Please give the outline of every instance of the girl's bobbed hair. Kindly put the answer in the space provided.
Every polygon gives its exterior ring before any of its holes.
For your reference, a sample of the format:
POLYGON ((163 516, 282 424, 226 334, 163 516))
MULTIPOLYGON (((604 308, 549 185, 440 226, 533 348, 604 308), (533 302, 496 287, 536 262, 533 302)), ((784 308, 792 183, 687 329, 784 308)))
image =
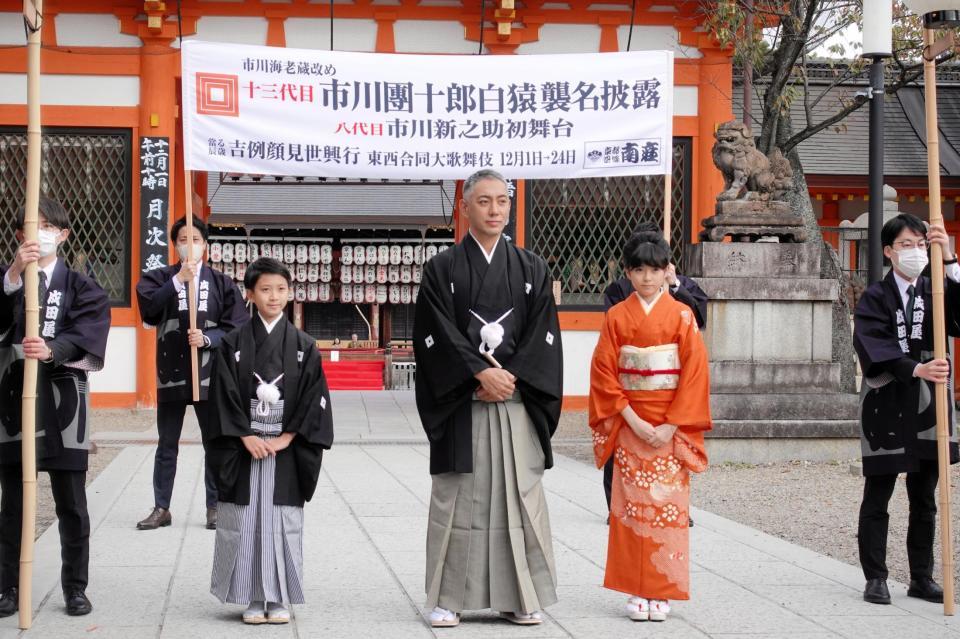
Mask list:
POLYGON ((640 231, 633 234, 627 241, 623 249, 623 262, 625 270, 630 270, 646 266, 662 269, 666 268, 670 262, 670 248, 659 232, 649 231, 640 231))

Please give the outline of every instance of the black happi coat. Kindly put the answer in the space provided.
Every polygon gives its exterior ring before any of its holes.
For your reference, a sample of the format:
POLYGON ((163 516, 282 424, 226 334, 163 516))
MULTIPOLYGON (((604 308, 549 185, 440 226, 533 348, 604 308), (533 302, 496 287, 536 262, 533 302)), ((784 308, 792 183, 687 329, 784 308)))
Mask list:
POLYGON ((479 352, 481 322, 469 311, 473 310, 487 321, 495 321, 512 307, 512 311, 501 323, 505 330, 503 342, 493 353, 497 361, 517 378, 517 388, 536 430, 545 458, 545 468, 553 467, 550 439, 556 429, 561 409, 563 367, 559 322, 546 263, 540 257, 501 238, 489 265, 476 241, 470 236, 454 247, 437 255, 426 264, 417 303, 413 335, 417 372, 416 395, 417 407, 431 446, 430 474, 473 472, 471 395, 481 386, 473 376, 491 365, 479 352))
MULTIPOLYGON (((157 352, 156 357, 158 402, 188 401, 192 400, 192 383, 190 379, 190 351, 186 334, 189 327, 189 314, 187 300, 188 285, 184 284, 179 295, 173 281, 180 268, 178 264, 144 273, 136 288, 141 318, 144 324, 157 328, 157 352)), ((198 357, 200 384, 200 400, 207 400, 213 354, 224 335, 247 322, 250 316, 234 281, 203 263, 200 273, 197 315, 197 326, 211 342, 209 348, 198 348, 198 357)))
MULTIPOLYGON (((677 300, 690 307, 693 311, 699 328, 703 329, 706 325, 708 296, 693 279, 683 275, 677 274, 679 285, 676 291, 668 287, 669 293, 677 300)), ((623 277, 606 288, 604 292, 604 302, 605 310, 609 310, 613 306, 626 299, 636 291, 628 278, 623 277)))
MULTIPOLYGON (((52 363, 40 363, 38 369, 36 426, 38 470, 86 471, 90 442, 88 373, 102 369, 111 319, 109 299, 105 291, 91 279, 70 269, 58 258, 44 299, 40 299, 40 329, 54 358, 52 363)), ((8 296, 0 287, 0 466, 17 466, 21 464, 21 406, 24 358, 21 344, 25 334, 24 287, 8 296)), ((1 280, 9 267, 0 267, 1 280)))
POLYGON ((284 377, 277 385, 281 387, 284 404, 283 431, 296 434, 289 447, 279 452, 276 457, 274 504, 301 507, 313 496, 318 480, 324 450, 330 448, 333 442, 332 412, 329 392, 314 339, 297 329, 287 320, 281 320, 268 336, 258 315, 245 325, 224 337, 215 353, 210 394, 208 424, 203 434, 207 452, 207 460, 214 472, 220 501, 244 505, 250 502, 250 456, 239 437, 255 434, 250 426, 250 408, 256 385, 255 371, 268 383, 282 372, 284 377))
MULTIPOLYGON (((864 377, 861 390, 861 432, 864 476, 910 472, 918 469, 918 459, 932 460, 937 458, 934 384, 913 376, 916 365, 933 359, 933 336, 932 291, 930 279, 922 276, 917 280, 915 312, 922 300, 923 314, 919 339, 905 326, 901 296, 892 269, 883 280, 867 288, 855 309, 854 345, 859 358, 864 377), (904 337, 900 338, 898 326, 903 326, 904 337)), ((960 285, 947 278, 945 292, 946 327, 948 335, 960 337, 960 285)), ((953 376, 951 371, 949 410, 951 464, 958 461, 957 435, 952 397, 953 376)))

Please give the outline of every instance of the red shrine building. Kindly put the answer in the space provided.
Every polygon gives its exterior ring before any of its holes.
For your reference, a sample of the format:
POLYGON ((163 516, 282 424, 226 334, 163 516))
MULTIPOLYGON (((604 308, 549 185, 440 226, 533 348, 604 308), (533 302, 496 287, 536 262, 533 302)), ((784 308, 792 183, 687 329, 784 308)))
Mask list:
MULTIPOLYGON (((41 92, 44 139, 42 191, 63 201, 74 214, 73 232, 64 252, 74 269, 92 274, 109 293, 113 309, 106 367, 91 380, 95 407, 149 407, 155 405, 154 332, 140 323, 134 290, 140 273, 143 182, 141 143, 145 137, 169 139, 169 189, 171 220, 183 214, 185 198, 192 198, 195 212, 211 225, 211 264, 235 275, 242 263, 235 245, 282 245, 297 261, 299 247, 320 244, 337 255, 369 248, 444 247, 464 233, 455 215, 457 182, 386 182, 374 185, 351 181, 197 173, 188 185, 183 178, 179 42, 190 39, 282 47, 419 54, 502 55, 624 51, 629 40, 632 50, 672 50, 675 56, 672 243, 679 258, 685 245, 696 240, 700 220, 710 214, 723 181, 710 160, 715 126, 733 117, 731 55, 700 29, 696 2, 610 0, 550 2, 538 0, 209 0, 159 1, 47 0, 44 7, 41 92)), ((565 406, 583 409, 588 391, 588 365, 602 319, 602 289, 617 276, 620 246, 629 231, 642 220, 662 221, 664 177, 516 180, 512 239, 546 258, 558 283, 565 355, 565 406)), ((314 290, 291 304, 291 317, 327 351, 349 342, 380 373, 388 361, 400 368, 411 337, 413 297, 401 282, 386 300, 343 294, 343 283, 327 272, 314 290)), ((0 219, 7 230, 23 198, 26 150, 26 52, 20 0, 0 0, 0 219)), ((0 260, 12 257, 15 242, 10 232, 0 237, 0 260)), ((375 379, 344 378, 344 387, 383 387, 375 379)))

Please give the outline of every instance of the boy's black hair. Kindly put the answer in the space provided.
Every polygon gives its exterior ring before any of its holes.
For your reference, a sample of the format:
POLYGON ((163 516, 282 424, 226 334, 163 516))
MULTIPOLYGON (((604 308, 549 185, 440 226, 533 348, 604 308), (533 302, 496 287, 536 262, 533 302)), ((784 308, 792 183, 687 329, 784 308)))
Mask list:
POLYGON ((913 215, 906 213, 902 213, 888 221, 883 225, 881 233, 881 240, 882 246, 892 246, 896 239, 904 229, 908 229, 925 238, 927 233, 927 229, 923 221, 913 215))
POLYGON ((272 258, 264 257, 258 259, 246 267, 244 278, 244 287, 249 290, 254 290, 258 281, 261 276, 269 274, 282 275, 290 286, 292 279, 289 269, 279 261, 272 258))
MULTIPOLYGON (((64 230, 70 228, 70 214, 58 200, 41 195, 39 199, 38 211, 40 216, 44 218, 48 223, 59 229, 64 230)), ((25 207, 21 207, 17 214, 16 223, 17 225, 16 230, 23 230, 25 215, 25 207)))
MULTIPOLYGON (((172 242, 176 243, 180 230, 186 226, 186 217, 184 216, 176 220, 171 228, 170 237, 172 242)), ((205 243, 208 241, 209 230, 205 222, 201 219, 194 217, 193 220, 193 225, 195 229, 199 231, 205 243)))
POLYGON ((623 262, 625 271, 647 266, 663 269, 667 267, 670 262, 670 250, 659 229, 655 231, 640 231, 633 234, 627 241, 623 249, 623 262))

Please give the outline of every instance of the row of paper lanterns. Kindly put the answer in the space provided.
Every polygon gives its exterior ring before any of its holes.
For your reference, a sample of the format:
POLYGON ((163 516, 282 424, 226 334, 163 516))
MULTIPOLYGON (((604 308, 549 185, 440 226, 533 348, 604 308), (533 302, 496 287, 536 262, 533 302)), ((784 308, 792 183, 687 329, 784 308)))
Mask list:
MULTIPOLYGON (((290 265, 298 264, 307 265, 331 265, 334 260, 333 246, 329 244, 307 243, 257 243, 212 241, 209 246, 209 260, 214 263, 251 263, 260 257, 269 257, 290 265)), ((450 245, 434 243, 425 244, 353 245, 345 243, 341 249, 340 260, 342 264, 351 266, 376 265, 385 266, 414 265, 421 266, 438 253, 446 250, 450 245)))

